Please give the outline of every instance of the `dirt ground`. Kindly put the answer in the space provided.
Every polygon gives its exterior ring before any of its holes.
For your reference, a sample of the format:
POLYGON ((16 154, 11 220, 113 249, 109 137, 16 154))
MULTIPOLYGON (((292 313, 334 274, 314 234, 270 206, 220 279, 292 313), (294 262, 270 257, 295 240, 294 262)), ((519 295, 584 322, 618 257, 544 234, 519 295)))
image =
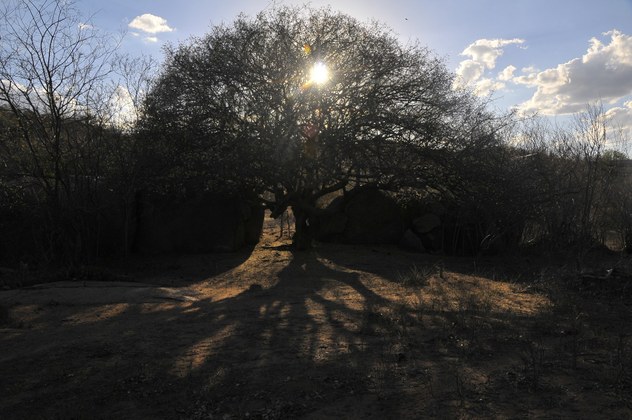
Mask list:
MULTIPOLYGON (((262 241, 255 249, 241 253, 140 259, 110 268, 110 279, 97 281, 87 276, 0 292, 0 419, 102 419, 363 418, 632 418, 632 287, 629 277, 583 278, 569 274, 572 270, 562 264, 544 264, 524 256, 513 260, 454 258, 409 253, 396 248, 319 244, 311 251, 292 254, 287 238, 277 239, 278 227, 268 219, 262 241)), ((596 260, 595 271, 623 261, 617 255, 596 260)))

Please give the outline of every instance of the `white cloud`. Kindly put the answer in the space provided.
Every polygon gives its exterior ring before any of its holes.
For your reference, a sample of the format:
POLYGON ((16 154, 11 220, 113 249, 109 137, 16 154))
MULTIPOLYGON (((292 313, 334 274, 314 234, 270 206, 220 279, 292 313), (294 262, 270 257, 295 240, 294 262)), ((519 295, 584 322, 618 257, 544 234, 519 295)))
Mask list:
POLYGON ((479 96, 483 97, 488 96, 497 91, 506 87, 505 83, 489 78, 481 78, 474 86, 474 93, 479 96))
POLYGON ((149 36, 144 38, 144 40, 147 42, 154 43, 158 42, 158 38, 154 36, 149 36))
POLYGON ((118 85, 112 93, 109 102, 113 125, 124 129, 132 127, 135 122, 136 122, 137 116, 134 105, 133 99, 130 93, 125 87, 118 85))
POLYGON ((130 28, 137 29, 146 33, 153 34, 164 32, 172 32, 174 29, 167 24, 167 20, 161 17, 151 14, 148 13, 135 17, 128 25, 130 28))
POLYGON ((497 79, 503 81, 508 81, 512 79, 515 71, 517 69, 514 65, 509 65, 498 74, 497 79))
POLYGON ((632 100, 623 103, 625 104, 621 107, 613 107, 606 111, 605 116, 610 125, 616 130, 620 129, 623 137, 632 140, 632 100))
POLYGON ((531 87, 537 86, 537 77, 540 70, 532 66, 526 67, 521 69, 522 76, 516 76, 510 80, 514 83, 524 85, 531 87))
MULTIPOLYGON (((6 79, 0 79, 0 104, 11 103, 19 107, 34 111, 45 112, 49 109, 50 98, 45 87, 33 81, 24 81, 20 82, 10 76, 6 79)), ((65 116, 70 116, 80 111, 77 100, 66 89, 60 88, 59 91, 55 91, 53 94, 58 111, 65 116)))
POLYGON ((470 59, 460 62, 456 72, 459 77, 459 86, 465 86, 474 83, 479 80, 482 76, 484 72, 484 66, 480 63, 470 59))
POLYGON ((610 38, 607 44, 595 38, 591 39, 588 49, 583 56, 538 72, 531 72, 513 79, 515 83, 537 88, 532 98, 520 106, 523 111, 536 111, 549 115, 574 113, 584 110, 587 104, 602 101, 609 103, 613 103, 632 93, 632 36, 626 35, 616 30, 602 34, 610 38))
POLYGON ((80 30, 87 30, 94 29, 94 26, 90 24, 86 23, 79 23, 78 26, 80 30))
POLYGON ((522 39, 515 38, 513 39, 480 39, 469 45, 460 55, 470 56, 473 60, 484 64, 488 69, 492 69, 495 67, 497 58, 503 54, 503 47, 514 44, 522 44, 526 41, 522 39))
POLYGON ((462 55, 471 57, 460 62, 456 71, 457 77, 455 84, 456 87, 462 87, 469 86, 474 88, 474 92, 480 96, 487 96, 492 92, 506 87, 504 81, 509 80, 516 68, 513 66, 509 66, 502 71, 497 80, 490 78, 483 77, 486 71, 494 69, 496 65, 497 60, 504 52, 503 48, 509 45, 518 44, 523 44, 525 41, 521 39, 516 38, 512 39, 480 39, 469 45, 461 54, 462 55))

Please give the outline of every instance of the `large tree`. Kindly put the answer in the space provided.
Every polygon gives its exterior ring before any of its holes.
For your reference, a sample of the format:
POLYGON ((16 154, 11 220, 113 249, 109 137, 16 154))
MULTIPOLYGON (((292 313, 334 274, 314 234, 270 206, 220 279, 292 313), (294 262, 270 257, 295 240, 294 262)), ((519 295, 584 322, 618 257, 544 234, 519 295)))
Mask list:
POLYGON ((174 177, 204 189, 222 184, 256 190, 274 198, 268 203, 276 216, 290 206, 296 217, 296 245, 309 246, 308 220, 319 212, 315 202, 326 193, 368 184, 384 188, 424 184, 441 177, 446 153, 463 152, 482 123, 484 114, 470 95, 453 89, 453 76, 432 52, 418 44, 402 45, 395 34, 376 23, 362 23, 349 16, 326 9, 281 8, 251 19, 241 15, 231 26, 216 26, 205 36, 168 49, 163 72, 148 99, 144 124, 155 147, 171 166, 171 170, 161 169, 163 174, 175 173, 174 177))

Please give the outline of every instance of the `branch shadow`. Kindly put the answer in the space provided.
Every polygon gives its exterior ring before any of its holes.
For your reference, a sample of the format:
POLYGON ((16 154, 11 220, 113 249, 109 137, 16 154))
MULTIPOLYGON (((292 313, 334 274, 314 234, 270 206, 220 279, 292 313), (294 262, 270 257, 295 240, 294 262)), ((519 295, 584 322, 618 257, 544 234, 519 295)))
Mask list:
MULTIPOLYGON (((132 409, 136 414, 163 417, 203 418, 203 414, 232 414, 239 418, 249 416, 288 417, 312 411, 327 401, 351 402, 359 395, 368 395, 376 380, 370 373, 378 367, 386 377, 389 370, 380 366, 391 343, 376 332, 372 315, 380 307, 387 307, 392 303, 366 287, 355 272, 339 271, 322 263, 317 253, 296 254, 279 273, 275 284, 265 288, 255 282, 234 296, 215 301, 204 299, 184 304, 177 302, 165 305, 115 303, 99 309, 105 314, 107 307, 113 314, 84 321, 91 308, 73 306, 44 308, 55 312, 42 331, 24 331, 2 338, 3 346, 2 363, 8 373, 0 383, 10 396, 0 408, 18 418, 35 414, 45 417, 101 413, 108 417, 115 417, 132 409), (345 303, 345 295, 356 293, 361 297, 355 306, 345 303), (19 354, 24 347, 29 347, 28 355, 19 354), (16 387, 10 378, 21 378, 16 387), (345 290, 342 296, 336 294, 341 287, 345 290), (40 366, 37 373, 32 366, 40 366)), ((342 409, 329 406, 336 413, 342 409)))
MULTIPOLYGON (((201 294, 197 299, 138 303, 114 302, 98 306, 49 303, 37 306, 23 302, 24 310, 42 313, 46 327, 14 329, 0 336, 0 390, 5 391, 0 410, 10 418, 117 418, 133 416, 143 418, 383 418, 515 416, 528 413, 539 394, 528 394, 516 378, 528 375, 516 365, 526 350, 525 338, 515 338, 546 317, 492 314, 478 304, 450 310, 451 292, 438 287, 437 307, 420 303, 412 304, 406 300, 413 295, 404 289, 399 299, 392 275, 379 284, 372 280, 372 273, 410 263, 407 257, 381 262, 377 269, 362 265, 362 257, 351 255, 346 266, 339 251, 319 248, 309 252, 292 254, 288 263, 270 278, 257 277, 259 270, 246 280, 235 278, 233 294, 207 296, 201 294), (518 409, 501 399, 490 399, 490 391, 521 401, 518 409), (508 377, 499 363, 513 367, 508 377)), ((271 255, 284 250, 268 249, 271 255)), ((376 258, 373 252, 363 258, 376 258)))

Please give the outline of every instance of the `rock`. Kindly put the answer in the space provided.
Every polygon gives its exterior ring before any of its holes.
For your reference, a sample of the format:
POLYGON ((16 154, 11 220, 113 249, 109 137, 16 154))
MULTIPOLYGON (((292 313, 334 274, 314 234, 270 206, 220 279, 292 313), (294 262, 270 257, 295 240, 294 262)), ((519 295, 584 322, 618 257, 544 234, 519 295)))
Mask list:
POLYGON ((400 209, 395 200, 382 191, 375 188, 359 188, 345 196, 344 213, 348 217, 343 236, 343 241, 348 243, 363 244, 383 244, 390 243, 397 244, 403 235, 403 219, 400 209))
POLYGON ((421 252, 425 252, 426 250, 420 237, 415 234, 411 229, 407 229, 404 233, 399 243, 399 247, 412 251, 421 252))
POLYGON ((429 252, 438 252, 444 250, 444 232, 440 229, 436 229, 431 232, 424 234, 419 235, 425 248, 429 252))
POLYGON ((247 214, 244 220, 244 245, 255 245, 259 242, 263 228, 263 224, 265 216, 265 208, 262 206, 252 206, 244 202, 243 204, 248 209, 247 214))
POLYGON ((445 212, 447 211, 446 207, 439 202, 435 201, 431 201, 426 204, 428 214, 429 212, 438 216, 442 216, 447 213, 445 212))
POLYGON ((344 213, 333 213, 331 214, 327 214, 320 216, 311 223, 313 223, 314 235, 315 239, 322 241, 334 241, 339 240, 344 233, 348 218, 344 213))
POLYGON ((341 196, 334 197, 326 206, 324 214, 309 219, 314 238, 321 241, 331 242, 361 244, 398 244, 402 236, 404 224, 400 208, 394 199, 384 192, 372 187, 359 187, 341 196))
POLYGON ((435 214, 431 213, 427 213, 413 220, 413 227, 416 232, 422 234, 430 232, 435 229, 441 225, 441 219, 435 214))
POLYGON ((196 197, 181 199, 171 196, 157 195, 145 196, 139 202, 138 224, 135 250, 142 254, 193 253, 222 252, 233 252, 247 245, 252 245, 258 242, 263 224, 264 210, 259 206, 251 206, 244 200, 237 197, 218 194, 207 193, 196 197))

